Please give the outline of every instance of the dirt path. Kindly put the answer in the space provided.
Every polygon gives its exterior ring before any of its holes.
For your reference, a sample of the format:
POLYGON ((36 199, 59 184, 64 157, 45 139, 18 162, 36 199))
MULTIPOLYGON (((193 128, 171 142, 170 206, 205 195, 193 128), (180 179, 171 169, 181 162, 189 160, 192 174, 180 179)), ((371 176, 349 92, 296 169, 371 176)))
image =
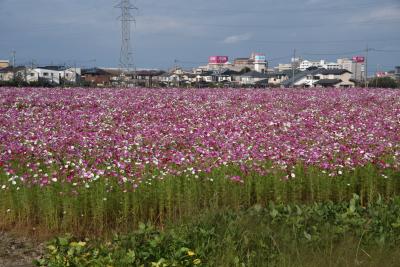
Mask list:
POLYGON ((17 238, 9 234, 0 231, 0 267, 29 267, 33 266, 32 261, 40 256, 43 249, 43 244, 38 244, 27 239, 21 238, 17 238))

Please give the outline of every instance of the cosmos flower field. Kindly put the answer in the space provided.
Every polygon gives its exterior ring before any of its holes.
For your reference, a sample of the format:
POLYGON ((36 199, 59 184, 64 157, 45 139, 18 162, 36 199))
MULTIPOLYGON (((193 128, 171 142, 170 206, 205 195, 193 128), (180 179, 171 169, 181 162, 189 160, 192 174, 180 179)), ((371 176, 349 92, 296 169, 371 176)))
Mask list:
POLYGON ((193 90, 171 89, 59 89, 1 88, 0 93, 0 216, 0 226, 31 225, 43 226, 51 231, 65 230, 94 229, 100 232, 111 228, 126 229, 142 221, 149 220, 159 224, 210 209, 227 208, 237 209, 257 204, 266 205, 270 202, 285 202, 340 201, 350 199, 356 192, 364 204, 378 197, 388 198, 398 195, 400 191, 400 91, 380 89, 240 89, 211 89, 193 90))

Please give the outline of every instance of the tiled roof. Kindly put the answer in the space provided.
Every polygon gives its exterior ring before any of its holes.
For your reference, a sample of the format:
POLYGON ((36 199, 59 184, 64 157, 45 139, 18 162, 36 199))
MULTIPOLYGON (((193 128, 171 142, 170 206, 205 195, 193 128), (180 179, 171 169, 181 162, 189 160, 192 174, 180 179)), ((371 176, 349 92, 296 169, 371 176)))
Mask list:
POLYGON ((329 86, 331 85, 335 85, 343 81, 340 79, 322 79, 317 82, 316 83, 316 84, 321 85, 325 85, 329 86))
POLYGON ((256 71, 251 71, 249 72, 248 72, 240 76, 240 77, 244 77, 259 78, 267 78, 267 75, 265 73, 261 73, 256 71))
POLYGON ((330 74, 337 75, 341 75, 345 73, 351 73, 351 72, 345 69, 319 69, 321 70, 320 73, 324 75, 328 75, 330 74))

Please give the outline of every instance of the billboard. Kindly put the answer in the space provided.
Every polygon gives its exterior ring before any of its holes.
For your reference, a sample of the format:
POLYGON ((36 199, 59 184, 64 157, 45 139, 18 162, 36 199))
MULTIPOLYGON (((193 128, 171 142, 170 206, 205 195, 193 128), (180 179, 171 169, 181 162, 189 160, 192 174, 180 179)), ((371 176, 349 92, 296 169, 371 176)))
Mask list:
POLYGON ((353 62, 358 63, 364 63, 365 61, 365 57, 363 56, 355 56, 352 58, 353 62))
POLYGON ((210 57, 209 58, 209 64, 223 64, 227 63, 229 58, 226 56, 212 56, 210 57))
POLYGON ((256 63, 258 62, 265 63, 266 61, 266 56, 263 54, 256 54, 254 57, 254 59, 256 63))
POLYGON ((383 77, 387 77, 388 75, 388 73, 386 72, 376 72, 376 77, 380 78, 383 77))

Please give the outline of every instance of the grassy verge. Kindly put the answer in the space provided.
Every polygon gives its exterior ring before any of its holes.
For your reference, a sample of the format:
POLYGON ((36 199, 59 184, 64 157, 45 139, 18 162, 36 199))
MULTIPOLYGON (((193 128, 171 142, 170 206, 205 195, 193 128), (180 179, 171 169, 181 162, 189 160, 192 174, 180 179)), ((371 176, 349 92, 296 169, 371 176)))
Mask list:
MULTIPOLYGON (((337 203, 350 200, 354 194, 359 195, 362 207, 380 198, 386 201, 400 194, 400 172, 392 170, 381 170, 371 164, 354 170, 344 170, 339 173, 323 171, 315 168, 295 167, 290 173, 264 165, 266 172, 262 175, 257 172, 247 171, 237 166, 227 166, 216 169, 208 173, 194 173, 190 168, 179 175, 170 176, 161 174, 158 170, 149 171, 148 175, 136 181, 121 182, 111 177, 89 180, 77 177, 69 182, 64 181, 62 177, 43 186, 26 181, 10 180, 10 176, 0 171, 0 229, 21 228, 41 229, 54 234, 68 232, 83 236, 89 233, 96 236, 118 232, 128 232, 138 227, 139 223, 145 221, 161 227, 168 222, 175 222, 184 218, 196 216, 205 212, 218 211, 222 209, 241 210, 258 204, 262 207, 268 206, 271 202, 288 204, 293 203, 297 204, 330 201, 337 203)), ((45 170, 40 175, 45 175, 45 170)), ((47 170, 50 174, 53 170, 47 170)))
POLYGON ((400 198, 386 202, 378 200, 363 207, 360 203, 360 199, 356 194, 348 203, 337 203, 329 202, 304 205, 279 205, 271 204, 266 207, 258 205, 240 211, 224 210, 217 212, 209 212, 169 225, 164 230, 158 230, 148 224, 140 224, 139 230, 129 234, 116 236, 108 241, 103 239, 75 239, 71 237, 57 238, 48 245, 47 254, 43 259, 37 262, 38 266, 96 266, 302 266, 398 266, 400 253, 400 198))

